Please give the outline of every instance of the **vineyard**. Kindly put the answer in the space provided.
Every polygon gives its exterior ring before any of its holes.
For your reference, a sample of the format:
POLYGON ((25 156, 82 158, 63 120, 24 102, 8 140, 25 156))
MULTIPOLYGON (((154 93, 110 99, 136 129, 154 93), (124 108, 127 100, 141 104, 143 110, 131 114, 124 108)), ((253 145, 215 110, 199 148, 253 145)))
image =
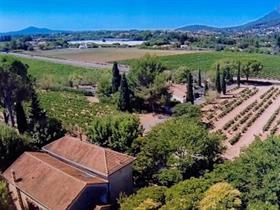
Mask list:
POLYGON ((228 149, 224 157, 231 159, 239 155, 242 148, 247 146, 254 141, 256 135, 263 139, 270 135, 280 134, 280 105, 279 107, 280 99, 280 88, 272 86, 273 87, 253 87, 247 86, 240 88, 235 88, 230 91, 226 97, 220 98, 211 103, 205 104, 202 108, 204 121, 213 125, 213 131, 217 131, 223 134, 227 140, 226 145, 228 149))
POLYGON ((117 112, 114 106, 109 104, 99 103, 89 103, 85 96, 79 94, 67 92, 45 91, 40 91, 40 101, 42 106, 47 112, 49 116, 60 120, 65 128, 70 129, 74 127, 78 126, 83 129, 87 127, 90 122, 97 116, 102 116, 110 114, 113 114, 117 112))

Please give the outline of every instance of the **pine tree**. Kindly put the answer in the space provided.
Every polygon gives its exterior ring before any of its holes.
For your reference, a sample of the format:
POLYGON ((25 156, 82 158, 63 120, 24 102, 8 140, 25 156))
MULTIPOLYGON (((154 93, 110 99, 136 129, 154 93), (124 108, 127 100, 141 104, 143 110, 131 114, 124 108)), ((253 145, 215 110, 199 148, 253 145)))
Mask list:
POLYGON ((47 119, 46 113, 45 112, 41 107, 39 102, 38 97, 35 91, 36 90, 33 90, 31 100, 31 104, 30 119, 30 123, 31 129, 37 123, 47 119))
POLYGON ((198 86, 201 87, 202 86, 201 75, 201 70, 199 68, 198 77, 198 86))
POLYGON ((225 69, 222 74, 222 91, 225 96, 226 94, 226 74, 225 69))
POLYGON ((221 83, 220 74, 220 66, 218 63, 217 67, 216 78, 216 89, 218 93, 221 93, 222 91, 221 83))
POLYGON ((240 78, 241 68, 241 64, 239 61, 238 67, 237 80, 237 84, 239 89, 240 87, 240 81, 241 83, 240 78))
POLYGON ((187 95, 186 102, 190 102, 190 103, 194 104, 194 100, 193 85, 193 77, 191 73, 190 72, 188 76, 187 91, 187 95))
POLYGON ((20 102, 17 102, 15 106, 16 117, 17 121, 17 125, 19 133, 22 134, 26 131, 27 131, 28 127, 26 116, 22 105, 20 102))
POLYGON ((127 78, 126 80, 126 76, 125 73, 122 77, 120 87, 120 92, 118 104, 118 109, 122 111, 125 111, 130 110, 130 91, 128 85, 127 78))
POLYGON ((119 71, 117 62, 114 62, 112 70, 112 91, 113 93, 117 92, 120 86, 121 80, 121 76, 119 71))

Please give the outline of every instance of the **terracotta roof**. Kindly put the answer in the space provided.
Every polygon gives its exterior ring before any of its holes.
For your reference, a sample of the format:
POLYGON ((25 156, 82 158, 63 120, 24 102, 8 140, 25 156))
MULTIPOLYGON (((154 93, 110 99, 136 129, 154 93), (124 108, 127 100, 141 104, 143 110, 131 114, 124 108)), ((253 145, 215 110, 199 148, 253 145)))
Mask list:
POLYGON ((112 150, 108 149, 86 142, 80 140, 80 139, 69 136, 66 136, 45 146, 43 150, 65 161, 68 161, 75 165, 83 168, 87 170, 104 176, 108 176, 134 161, 136 158, 120 153, 116 152, 112 150))
POLYGON ((40 204, 49 209, 56 210, 66 210, 87 185, 95 184, 108 183, 104 180, 87 174, 64 163, 45 153, 39 152, 25 152, 5 171, 3 175, 8 182, 15 185, 22 191, 27 194, 40 204), (13 170, 15 173, 16 179, 16 183, 14 183, 12 175, 13 170))

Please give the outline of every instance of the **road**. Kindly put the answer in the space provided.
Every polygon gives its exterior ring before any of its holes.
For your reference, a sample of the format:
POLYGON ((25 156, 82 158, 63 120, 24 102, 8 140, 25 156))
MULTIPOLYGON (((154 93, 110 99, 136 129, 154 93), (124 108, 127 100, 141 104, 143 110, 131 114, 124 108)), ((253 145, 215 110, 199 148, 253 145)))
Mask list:
MULTIPOLYGON (((0 54, 10 55, 14 55, 14 56, 26 58, 40 60, 61 64, 71 65, 79 67, 104 69, 110 69, 112 68, 112 64, 108 63, 103 63, 89 62, 77 61, 62 59, 46 57, 29 55, 28 54, 14 53, 2 53, 0 54)), ((130 71, 129 70, 129 67, 125 65, 118 65, 121 73, 126 72, 130 71)))

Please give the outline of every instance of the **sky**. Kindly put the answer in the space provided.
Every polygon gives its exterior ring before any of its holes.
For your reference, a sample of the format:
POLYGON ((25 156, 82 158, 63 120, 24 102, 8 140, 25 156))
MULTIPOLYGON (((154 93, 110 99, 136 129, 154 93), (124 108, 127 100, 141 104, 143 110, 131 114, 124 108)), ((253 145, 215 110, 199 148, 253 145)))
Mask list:
POLYGON ((196 24, 202 24, 219 27, 240 25, 263 16, 276 8, 280 4, 280 0, 184 0, 74 0, 0 0, 0 32, 12 31, 22 29, 29 26, 44 27, 52 29, 67 30, 95 30, 108 29, 112 30, 127 29, 174 29, 182 26, 196 24))

